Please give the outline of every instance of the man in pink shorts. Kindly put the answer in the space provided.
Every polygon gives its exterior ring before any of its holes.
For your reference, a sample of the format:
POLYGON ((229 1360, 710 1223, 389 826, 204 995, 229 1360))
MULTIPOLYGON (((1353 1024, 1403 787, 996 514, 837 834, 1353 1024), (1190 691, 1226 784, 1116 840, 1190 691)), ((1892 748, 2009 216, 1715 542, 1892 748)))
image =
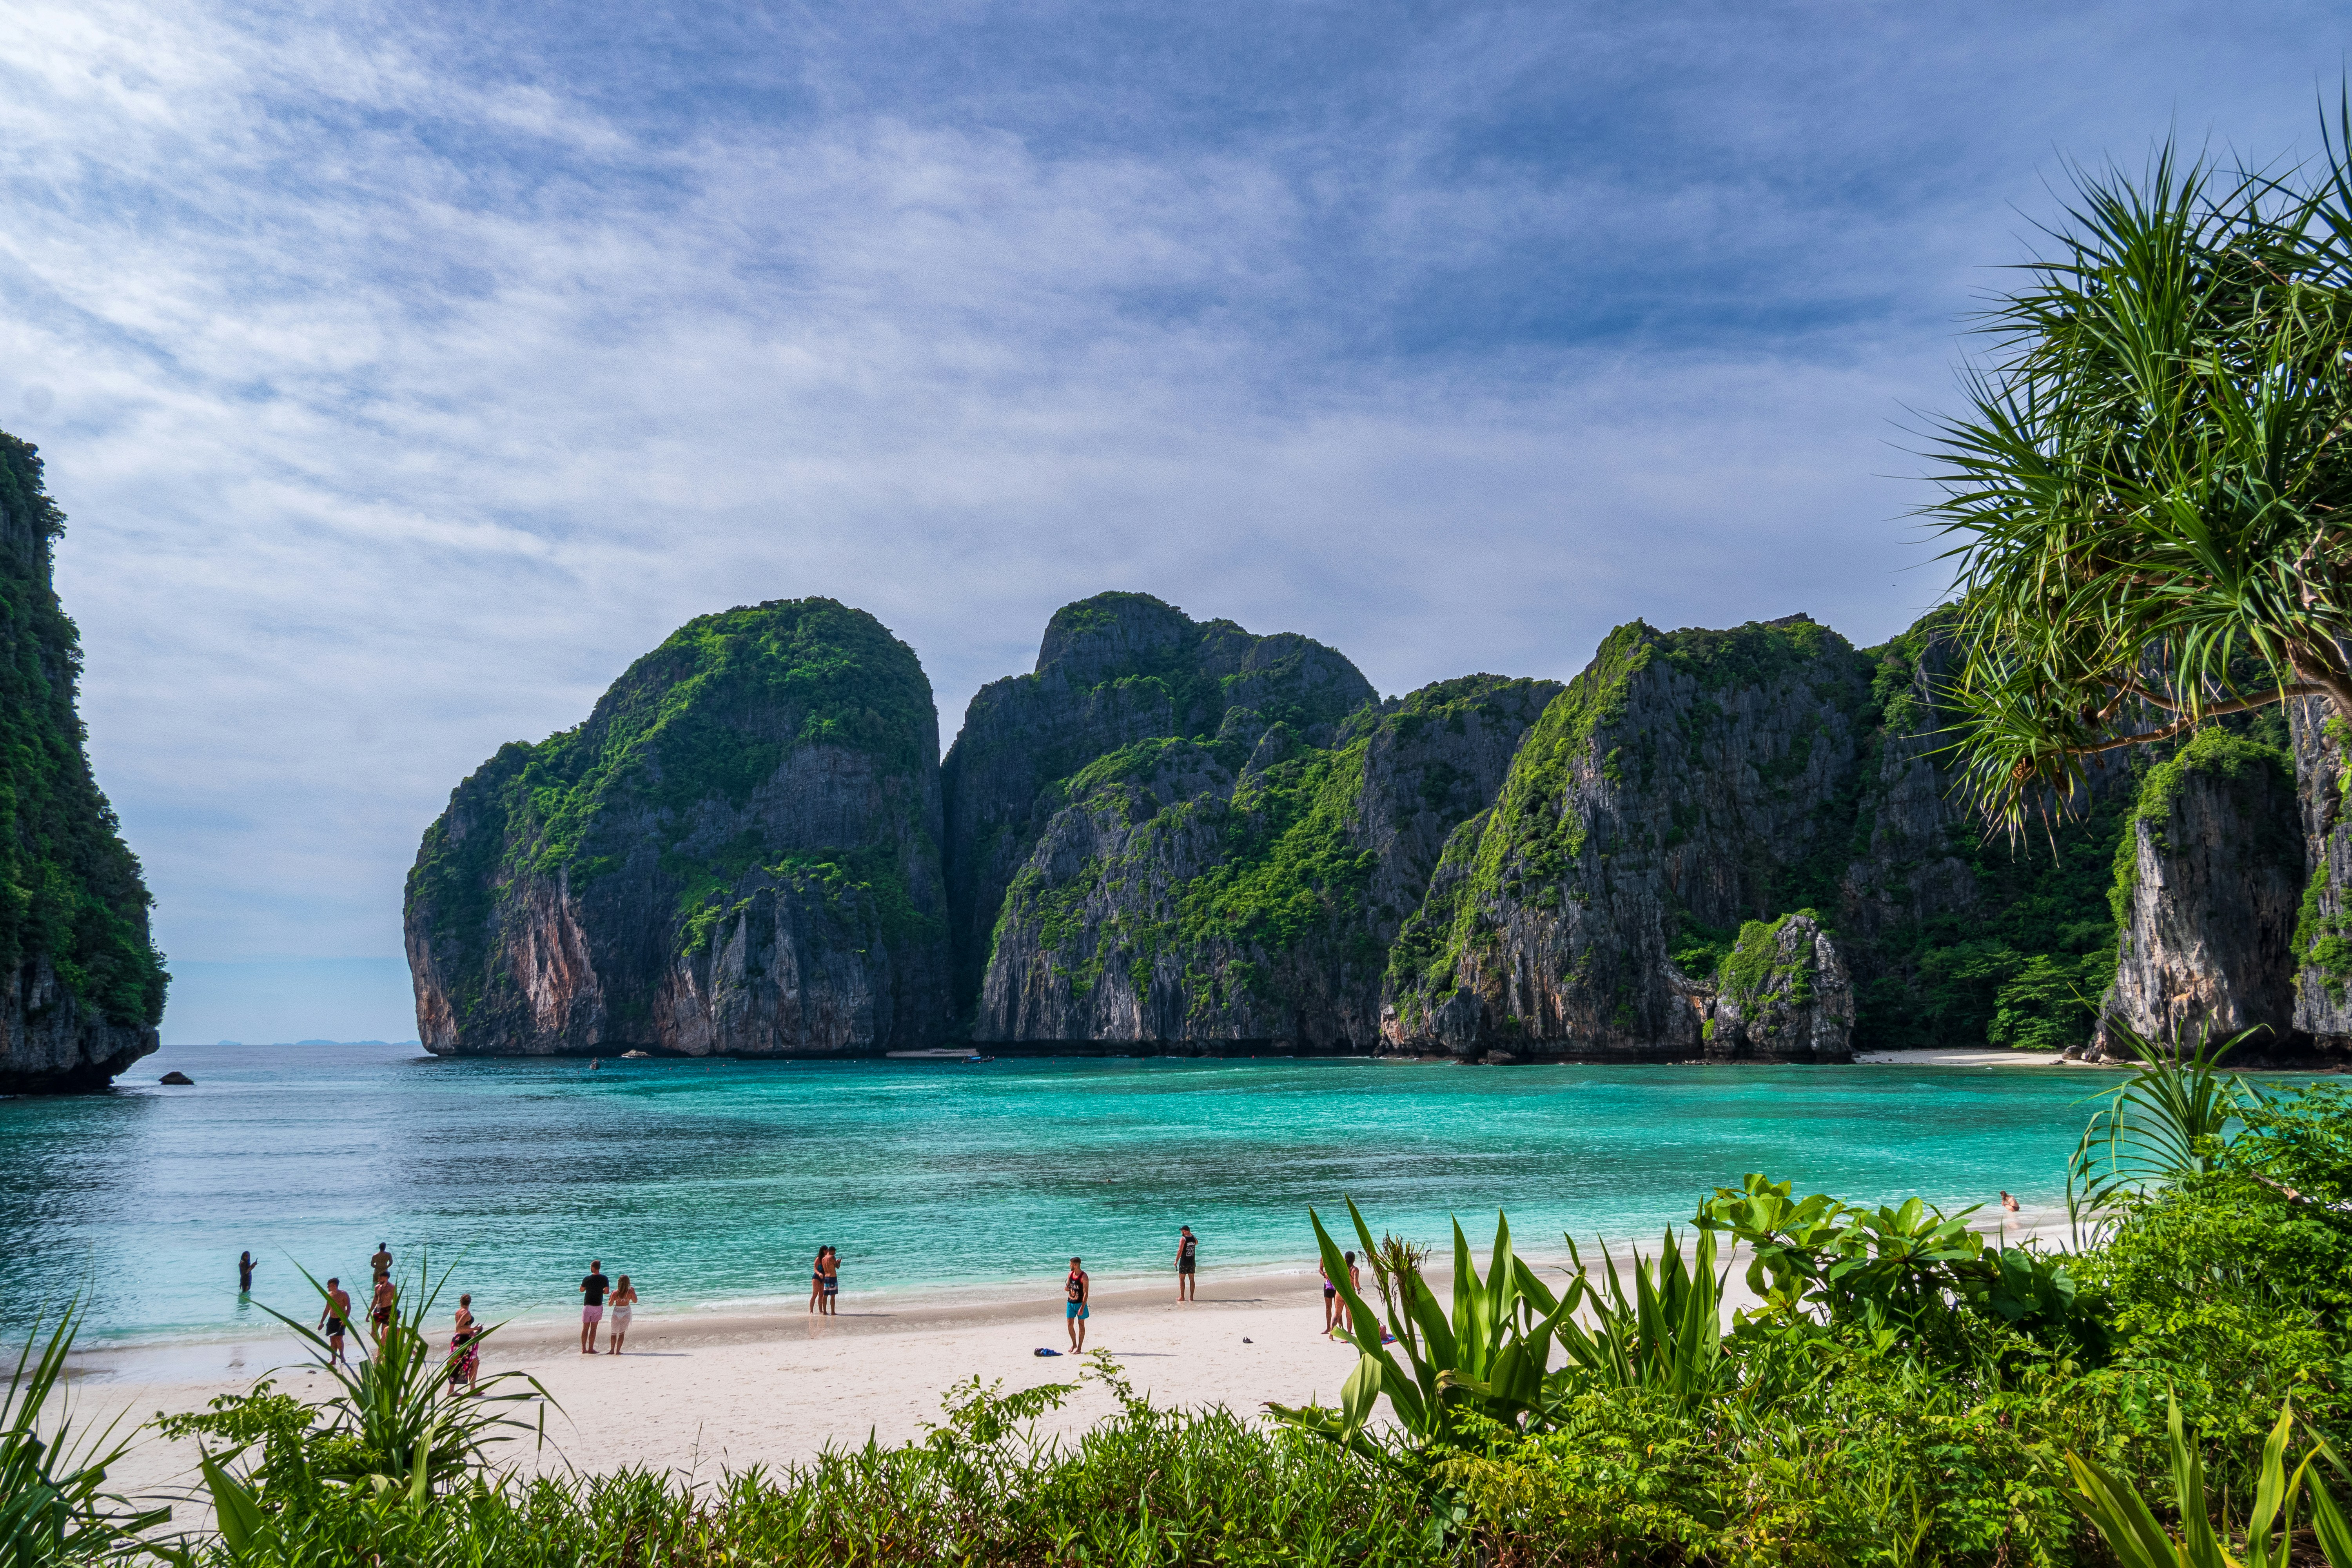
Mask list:
POLYGON ((592 1260, 591 1272, 583 1279, 579 1288, 583 1299, 581 1341, 581 1353, 594 1354, 597 1326, 603 1318, 604 1299, 611 1283, 602 1271, 601 1260, 592 1260))

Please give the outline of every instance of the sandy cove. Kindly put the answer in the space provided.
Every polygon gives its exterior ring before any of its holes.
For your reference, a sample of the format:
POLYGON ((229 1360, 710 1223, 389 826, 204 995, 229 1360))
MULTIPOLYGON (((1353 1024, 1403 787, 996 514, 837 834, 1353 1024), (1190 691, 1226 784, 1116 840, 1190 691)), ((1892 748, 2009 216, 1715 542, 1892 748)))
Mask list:
MULTIPOLYGON (((535 1454, 529 1440, 507 1447, 501 1458, 524 1469, 604 1471, 641 1465, 714 1479, 720 1470, 805 1460, 826 1447, 914 1440, 940 1417, 941 1394, 970 1376, 1015 1388, 1076 1380, 1084 1363, 1034 1355, 1037 1347, 1067 1351, 1059 1297, 956 1308, 845 1304, 839 1316, 824 1320, 795 1310, 751 1319, 639 1309, 623 1355, 581 1355, 575 1328, 541 1322, 509 1326, 485 1347, 483 1374, 515 1369, 537 1377, 561 1409, 547 1411, 547 1448, 535 1454)), ((1319 1286, 1309 1275, 1202 1274, 1196 1302, 1177 1303, 1172 1283, 1097 1288, 1087 1346, 1112 1351, 1137 1388, 1159 1403, 1256 1412, 1264 1401, 1335 1403, 1357 1352, 1323 1336, 1319 1286)), ((127 1426, 156 1414, 200 1409, 211 1398, 247 1390, 273 1365, 280 1389, 306 1394, 325 1380, 301 1369, 301 1348, 289 1334, 276 1342, 81 1356, 74 1393, 78 1421, 122 1415, 127 1426)), ((131 1494, 177 1493, 194 1481, 194 1447, 148 1433, 114 1477, 131 1494)), ((1081 1431, 1117 1407, 1108 1393, 1089 1381, 1040 1432, 1081 1431)))
MULTIPOLYGON (((640 1308, 623 1356, 580 1354, 575 1326, 541 1321, 509 1326, 485 1349, 483 1374, 517 1369, 537 1378, 560 1407, 546 1412, 547 1447, 535 1452, 529 1439, 503 1449, 499 1461, 524 1470, 608 1471, 636 1465, 711 1479, 723 1470, 804 1461, 826 1447, 916 1440, 940 1416, 941 1394, 970 1376, 1013 1389, 1079 1380, 1084 1363, 1034 1355, 1036 1348, 1067 1349, 1059 1297, 950 1307, 850 1300, 829 1321, 794 1310, 740 1318, 640 1308)), ((1087 1346, 1109 1350, 1136 1388, 1161 1405, 1258 1413, 1265 1402, 1334 1404, 1358 1357, 1350 1346, 1325 1338, 1318 1281, 1304 1272, 1223 1274, 1202 1273, 1196 1302, 1176 1302, 1172 1280, 1097 1286, 1087 1346)), ((280 1388, 318 1397, 319 1374, 303 1372, 301 1349, 289 1334, 278 1341, 78 1356, 77 1420, 121 1415, 127 1425, 246 1390, 275 1365, 280 1388)), ((148 1433, 114 1478, 126 1493, 177 1498, 194 1481, 195 1447, 148 1433)), ((1058 1413, 1037 1424, 1040 1434, 1076 1434, 1116 1409, 1111 1394, 1087 1380, 1058 1413)), ((2009 1221, 2008 1239, 2063 1238, 2064 1214, 2042 1209, 2009 1221)), ((1754 1302, 1741 1282, 1745 1258, 1732 1256, 1725 1314, 1754 1302)), ((1429 1280, 1442 1300, 1450 1300, 1451 1270, 1432 1269, 1429 1280)), ((1978 1216, 1988 1233, 2001 1223, 1996 1210, 1978 1216)), ((1548 1272, 1566 1258, 1530 1255, 1548 1272)))

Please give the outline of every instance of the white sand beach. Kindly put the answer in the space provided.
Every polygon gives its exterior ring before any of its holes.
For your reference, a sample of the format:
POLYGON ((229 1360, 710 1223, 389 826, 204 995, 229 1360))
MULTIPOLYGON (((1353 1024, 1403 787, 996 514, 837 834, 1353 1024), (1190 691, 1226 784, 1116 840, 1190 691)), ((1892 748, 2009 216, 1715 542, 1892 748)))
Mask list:
MULTIPOLYGON (((941 1394, 970 1376, 1013 1389, 1078 1379, 1083 1362, 1035 1356, 1036 1348, 1067 1349, 1061 1300, 1041 1297, 952 1308, 914 1300, 845 1300, 840 1316, 820 1320, 795 1309, 742 1317, 640 1309, 623 1356, 580 1354, 575 1326, 544 1321, 508 1327, 485 1349, 483 1374, 519 1369, 539 1379, 551 1397, 543 1450, 524 1440, 503 1456, 520 1469, 604 1471, 641 1465, 714 1479, 720 1471, 806 1460, 825 1447, 916 1439, 940 1416, 941 1394)), ((1172 1280, 1098 1285, 1087 1345, 1109 1350, 1136 1388, 1160 1404, 1257 1413, 1265 1403, 1335 1403, 1357 1352, 1323 1334, 1319 1284, 1311 1273, 1205 1272, 1194 1303, 1176 1302, 1172 1280)), ((94 1353, 78 1359, 77 1417, 122 1415, 128 1425, 245 1390, 277 1365, 280 1388, 300 1393, 320 1384, 290 1334, 278 1341, 94 1353)), ((115 1479, 131 1495, 182 1496, 194 1481, 194 1448, 147 1433, 115 1479)), ((1086 1382, 1057 1415, 1038 1424, 1040 1434, 1075 1434, 1115 1410, 1115 1401, 1098 1384, 1086 1382)), ((2032 1209, 2006 1222, 1991 1208, 1975 1216, 1979 1228, 2016 1240, 2063 1237, 2063 1212, 2032 1209)), ((1739 1281, 1745 1260, 1733 1257, 1726 1314, 1754 1301, 1739 1281)), ((1443 1300, 1451 1289, 1450 1272, 1433 1269, 1430 1279, 1443 1300)))
MULTIPOLYGON (((959 1309, 845 1303, 839 1316, 824 1320, 795 1310, 751 1319, 640 1310, 622 1356, 580 1354, 575 1329, 546 1324, 509 1327, 484 1353, 483 1375, 515 1368, 537 1377, 561 1409, 547 1412, 547 1448, 518 1444, 505 1457, 522 1468, 602 1470, 647 1465, 713 1479, 721 1469, 784 1464, 873 1436, 887 1445, 921 1436, 949 1387, 972 1375, 1013 1388, 1077 1380, 1083 1362, 1035 1356, 1037 1347, 1067 1350, 1061 1300, 1044 1298, 959 1309)), ((1351 1348, 1323 1337, 1319 1287, 1310 1275, 1204 1275, 1194 1303, 1178 1304, 1171 1283, 1097 1289, 1087 1344, 1111 1350, 1137 1388, 1160 1403, 1255 1412, 1265 1401, 1333 1403, 1356 1358, 1351 1348)), ((123 1414, 126 1425, 247 1389, 272 1365, 293 1364, 278 1386, 299 1393, 324 1380, 300 1371, 301 1352, 290 1334, 279 1342, 90 1355, 74 1389, 79 1418, 123 1414)), ((148 1434, 115 1479, 132 1494, 178 1491, 194 1480, 194 1448, 148 1434)), ((1107 1392, 1088 1382, 1040 1432, 1080 1431, 1116 1407, 1107 1392)))

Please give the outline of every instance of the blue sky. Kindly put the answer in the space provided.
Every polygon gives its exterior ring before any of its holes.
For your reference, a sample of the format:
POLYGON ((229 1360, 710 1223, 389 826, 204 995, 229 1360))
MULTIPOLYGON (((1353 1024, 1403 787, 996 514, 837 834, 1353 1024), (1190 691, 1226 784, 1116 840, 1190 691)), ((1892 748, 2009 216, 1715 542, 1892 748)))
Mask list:
POLYGON ((0 426, 40 444, 69 523, 58 575, 84 636, 92 755, 156 891, 159 939, 180 974, 167 1039, 411 1037, 398 933, 401 878, 450 787, 502 742, 572 725, 625 663, 695 613, 818 593, 873 610, 922 655, 949 738, 978 684, 1026 668, 1055 605, 1109 587, 1334 643, 1387 692, 1474 670, 1566 677, 1613 624, 1725 625, 1804 609, 1866 643, 1907 625, 1943 586, 1915 527, 1905 410, 1947 406, 1969 303, 2024 252, 2069 159, 2139 161, 2165 132, 2263 161, 2310 156, 2352 32, 2341 6, 1983 4, 1582 5, 230 5, 17 1, 0 68, 0 426))

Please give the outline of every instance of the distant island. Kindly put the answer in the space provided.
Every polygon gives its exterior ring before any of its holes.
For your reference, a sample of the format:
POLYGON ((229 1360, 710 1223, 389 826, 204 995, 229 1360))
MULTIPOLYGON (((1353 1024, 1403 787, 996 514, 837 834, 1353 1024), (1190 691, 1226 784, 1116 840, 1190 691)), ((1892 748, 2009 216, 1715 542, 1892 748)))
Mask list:
POLYGON ((1856 1048, 1988 1043, 2097 1054, 2095 997, 2146 1031, 2265 1025, 2273 1056, 2333 1050, 2346 1036, 2327 890, 2308 900, 2301 867, 2338 833, 2305 810, 2333 759, 2299 710, 2273 710, 2099 769, 2086 798, 2017 843, 1978 827, 1940 754, 1937 675, 1950 656, 1940 611, 1880 647, 1862 649, 1802 615, 1719 631, 1620 626, 1571 683, 1471 674, 1383 701, 1343 654, 1305 637, 1196 619, 1147 594, 1108 593, 1063 607, 1046 626, 1034 669, 982 689, 942 763, 929 686, 913 652, 868 615, 824 598, 772 602, 696 619, 628 669, 578 729, 501 752, 456 789, 409 876, 405 925, 425 1048, 440 1054, 860 1055, 961 1042, 1038 1053, 1441 1053, 1475 1060, 1849 1060, 1856 1048))

